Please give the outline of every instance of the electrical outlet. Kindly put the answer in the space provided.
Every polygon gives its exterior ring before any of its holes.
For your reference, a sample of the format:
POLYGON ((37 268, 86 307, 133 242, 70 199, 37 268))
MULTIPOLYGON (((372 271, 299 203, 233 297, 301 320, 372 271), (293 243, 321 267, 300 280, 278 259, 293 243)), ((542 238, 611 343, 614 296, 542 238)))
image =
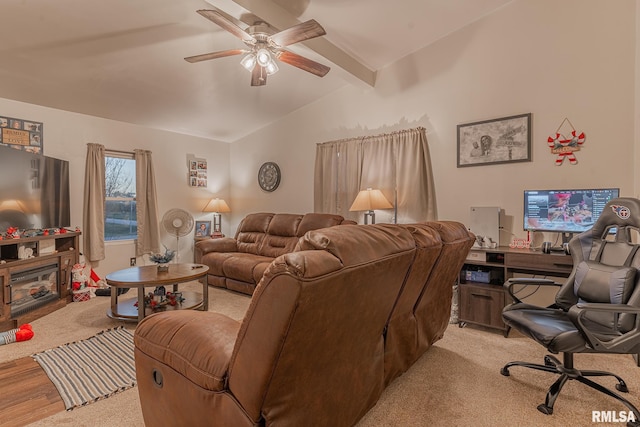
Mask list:
POLYGON ((135 257, 131 257, 130 260, 130 266, 136 266, 136 259, 135 257))

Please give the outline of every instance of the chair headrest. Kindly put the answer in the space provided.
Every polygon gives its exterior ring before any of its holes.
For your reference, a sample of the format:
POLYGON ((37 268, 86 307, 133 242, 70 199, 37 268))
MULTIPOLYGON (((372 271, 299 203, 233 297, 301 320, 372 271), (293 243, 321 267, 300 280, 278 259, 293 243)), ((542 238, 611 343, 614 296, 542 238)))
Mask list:
POLYGON ((592 229, 592 235, 599 236, 610 226, 625 227, 633 227, 640 228, 640 199, 620 197, 611 200, 606 204, 601 215, 595 223, 592 229))

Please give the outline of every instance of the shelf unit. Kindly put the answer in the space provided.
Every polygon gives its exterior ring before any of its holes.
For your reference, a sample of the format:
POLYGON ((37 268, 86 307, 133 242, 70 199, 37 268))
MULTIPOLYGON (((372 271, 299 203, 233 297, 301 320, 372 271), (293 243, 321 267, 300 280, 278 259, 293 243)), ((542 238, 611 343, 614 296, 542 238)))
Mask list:
POLYGON ((54 234, 46 236, 26 237, 15 239, 0 239, 0 285, 2 286, 0 312, 0 330, 6 330, 14 328, 20 324, 27 323, 65 306, 73 298, 70 290, 71 280, 71 270, 74 264, 79 263, 79 240, 80 232, 68 231, 66 233, 54 234), (57 298, 43 306, 38 307, 27 312, 12 316, 10 304, 11 298, 11 291, 10 282, 12 274, 36 269, 56 263, 58 267, 57 284, 57 298), (21 248, 31 249, 32 253, 30 258, 19 259, 21 248))
POLYGON ((517 249, 506 247, 500 247, 495 249, 471 249, 462 268, 458 285, 459 313, 458 319, 460 328, 469 323, 503 331, 505 338, 508 334, 509 328, 503 323, 501 314, 504 307, 512 302, 503 285, 506 280, 517 275, 538 275, 568 278, 572 270, 573 264, 571 256, 563 253, 557 253, 545 254, 539 251, 528 249, 517 249), (488 274, 484 275, 483 282, 467 280, 466 271, 480 271, 488 274), (488 275, 490 283, 483 283, 488 275))

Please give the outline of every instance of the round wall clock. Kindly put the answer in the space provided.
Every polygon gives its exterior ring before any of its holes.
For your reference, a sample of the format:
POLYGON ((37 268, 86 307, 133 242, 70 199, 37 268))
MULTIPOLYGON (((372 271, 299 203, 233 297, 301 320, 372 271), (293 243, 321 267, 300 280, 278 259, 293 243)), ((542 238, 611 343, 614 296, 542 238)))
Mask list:
POLYGON ((265 191, 271 192, 275 190, 279 185, 281 177, 281 173, 279 167, 276 163, 272 162, 265 162, 260 168, 258 174, 258 182, 261 188, 265 191))

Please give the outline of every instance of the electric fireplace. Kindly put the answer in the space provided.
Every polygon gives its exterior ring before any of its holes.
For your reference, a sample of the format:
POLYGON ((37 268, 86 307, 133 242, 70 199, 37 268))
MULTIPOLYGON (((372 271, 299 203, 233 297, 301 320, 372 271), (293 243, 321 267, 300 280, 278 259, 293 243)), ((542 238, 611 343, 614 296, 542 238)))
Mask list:
POLYGON ((58 283, 58 276, 59 268, 57 263, 51 263, 43 266, 12 272, 9 280, 10 296, 9 304, 11 316, 16 317, 45 305, 60 298, 58 283))

